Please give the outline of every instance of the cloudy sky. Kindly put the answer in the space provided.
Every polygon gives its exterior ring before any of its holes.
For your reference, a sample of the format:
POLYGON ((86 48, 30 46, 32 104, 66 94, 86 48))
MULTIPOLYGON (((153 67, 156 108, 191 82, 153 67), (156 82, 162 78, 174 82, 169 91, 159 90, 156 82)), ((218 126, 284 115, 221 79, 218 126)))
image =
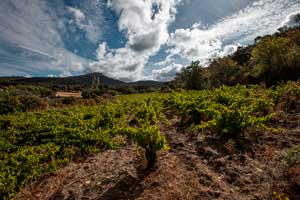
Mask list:
POLYGON ((150 79, 163 81, 172 79, 175 73, 192 61, 199 60, 204 66, 213 58, 230 54, 240 45, 251 44, 256 37, 276 32, 278 28, 284 25, 292 26, 294 17, 300 10, 300 0, 1 0, 0 9, 0 76, 10 76, 14 75, 27 76, 68 76, 94 72, 99 72, 114 78, 127 81, 150 79))

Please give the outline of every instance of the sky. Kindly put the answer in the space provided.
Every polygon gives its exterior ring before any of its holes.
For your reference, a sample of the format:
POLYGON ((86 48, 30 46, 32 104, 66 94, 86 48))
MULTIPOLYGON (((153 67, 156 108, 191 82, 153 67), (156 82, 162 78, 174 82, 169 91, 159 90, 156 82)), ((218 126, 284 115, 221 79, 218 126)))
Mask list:
POLYGON ((33 77, 37 76, 54 77, 60 77, 71 76, 95 72, 100 72, 107 76, 124 81, 149 80, 165 81, 172 80, 176 73, 193 61, 199 60, 202 65, 206 66, 214 58, 228 55, 234 52, 238 46, 251 44, 256 37, 274 33, 282 26, 297 26, 296 16, 300 11, 300 0, 1 0, 0 9, 0 76, 18 76, 33 77))

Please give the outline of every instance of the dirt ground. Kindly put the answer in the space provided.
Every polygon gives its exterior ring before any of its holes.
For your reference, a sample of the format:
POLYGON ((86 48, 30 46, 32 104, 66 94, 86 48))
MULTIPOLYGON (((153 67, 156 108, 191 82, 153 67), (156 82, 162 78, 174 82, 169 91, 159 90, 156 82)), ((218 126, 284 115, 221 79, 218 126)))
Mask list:
MULTIPOLYGON (((281 159, 284 152, 289 148, 300 144, 300 115, 294 114, 276 123, 275 127, 284 129, 278 133, 251 131, 247 132, 246 149, 242 152, 236 150, 229 142, 225 147, 220 145, 210 133, 201 133, 195 134, 187 133, 178 124, 178 119, 171 119, 169 125, 161 124, 161 132, 165 134, 169 142, 170 150, 158 153, 158 162, 156 168, 151 171, 144 171, 146 162, 141 151, 134 146, 130 146, 121 149, 106 151, 79 163, 72 163, 64 168, 59 170, 53 175, 31 185, 20 192, 14 199, 27 200, 33 200, 37 199, 46 200, 75 200, 79 199, 92 200, 111 200, 124 199, 128 200, 135 199, 144 200, 148 199, 159 200, 176 200, 180 199, 193 200, 210 200, 214 199, 225 200, 250 200, 275 199, 273 192, 289 194, 291 200, 300 199, 300 188, 292 188, 288 186, 284 176, 281 159)), ((300 182, 300 177, 295 177, 300 182)))

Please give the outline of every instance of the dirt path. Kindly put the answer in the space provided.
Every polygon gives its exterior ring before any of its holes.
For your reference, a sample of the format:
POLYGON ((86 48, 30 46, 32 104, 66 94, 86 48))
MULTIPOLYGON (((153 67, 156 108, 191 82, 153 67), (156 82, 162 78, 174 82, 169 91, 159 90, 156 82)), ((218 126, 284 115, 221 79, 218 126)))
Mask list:
POLYGON ((207 137, 203 140, 204 134, 192 135, 187 133, 177 125, 179 120, 174 119, 170 121, 170 125, 162 125, 161 130, 166 136, 171 147, 169 151, 158 153, 158 163, 156 169, 146 174, 143 170, 146 163, 137 148, 133 146, 117 150, 106 151, 81 163, 73 163, 59 171, 55 174, 25 189, 17 195, 15 199, 67 200, 88 199, 110 200, 119 199, 135 199, 144 200, 148 199, 167 200, 185 199, 190 200, 209 200, 213 199, 228 200, 248 200, 271 199, 276 179, 278 158, 282 151, 292 146, 300 144, 300 132, 299 126, 300 115, 289 115, 285 121, 282 121, 276 125, 286 129, 281 133, 252 133, 253 137, 249 137, 247 141, 252 148, 243 153, 237 152, 229 147, 225 149, 219 147, 215 139, 207 137))

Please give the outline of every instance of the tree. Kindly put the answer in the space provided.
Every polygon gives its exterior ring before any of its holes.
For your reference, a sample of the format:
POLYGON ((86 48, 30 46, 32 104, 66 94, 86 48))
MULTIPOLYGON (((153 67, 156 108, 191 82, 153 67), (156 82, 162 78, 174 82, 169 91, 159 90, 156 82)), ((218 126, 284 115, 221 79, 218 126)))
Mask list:
POLYGON ((221 58, 216 60, 210 65, 209 69, 211 82, 213 87, 219 87, 223 85, 231 86, 236 85, 236 84, 241 82, 240 77, 240 71, 241 73, 240 67, 237 62, 228 57, 224 57, 226 58, 221 58))
POLYGON ((289 39, 282 37, 274 37, 261 40, 252 51, 251 60, 254 65, 252 72, 252 74, 257 81, 262 81, 268 86, 275 84, 280 81, 297 80, 300 76, 300 47, 289 39))
POLYGON ((82 97, 85 98, 95 98, 104 94, 105 90, 104 86, 105 85, 101 84, 100 77, 99 77, 95 74, 94 74, 92 82, 91 88, 86 89, 82 91, 82 97))
POLYGON ((180 73, 176 74, 176 76, 175 80, 176 84, 185 88, 185 89, 198 90, 204 89, 208 88, 209 85, 207 73, 207 70, 201 66, 199 61, 195 61, 197 62, 192 62, 190 65, 185 68, 182 69, 180 73))

